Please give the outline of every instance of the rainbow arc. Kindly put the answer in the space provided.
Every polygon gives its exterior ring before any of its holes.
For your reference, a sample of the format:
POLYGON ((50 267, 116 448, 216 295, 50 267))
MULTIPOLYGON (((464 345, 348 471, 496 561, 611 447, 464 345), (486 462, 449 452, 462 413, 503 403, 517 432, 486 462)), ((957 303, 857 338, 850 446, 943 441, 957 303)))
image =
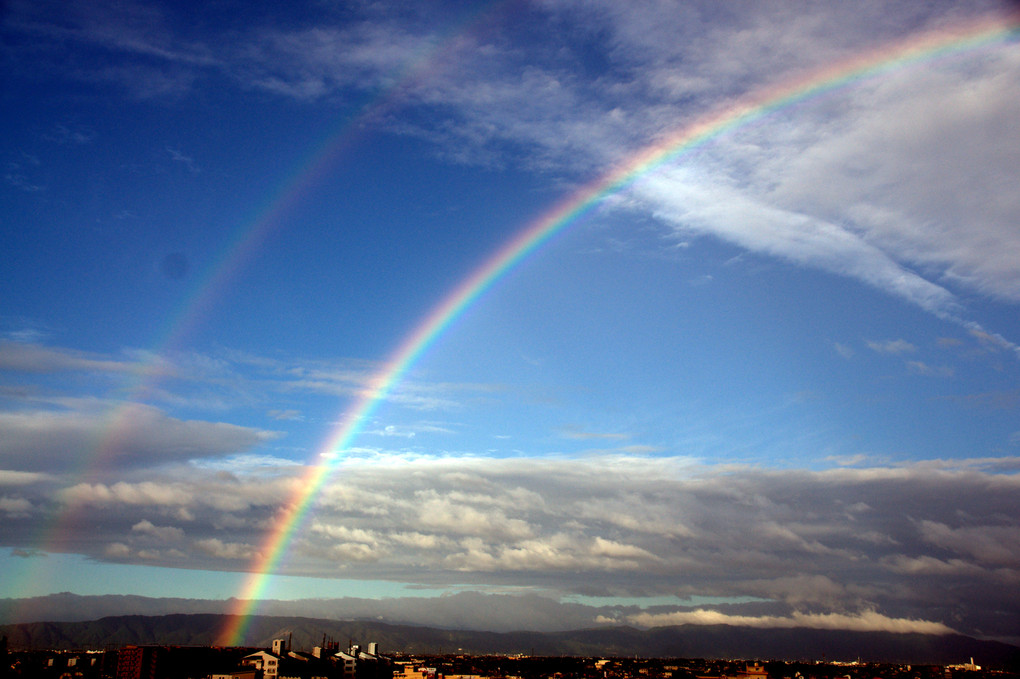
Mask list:
POLYGON ((575 223, 607 197, 622 190, 640 178, 713 139, 803 101, 907 67, 994 45, 1010 38, 1020 25, 1020 19, 1015 15, 1008 20, 998 17, 937 32, 919 34, 833 65, 802 78, 753 94, 679 129, 656 144, 646 147, 606 174, 573 193, 523 229, 478 267, 438 304, 400 344, 381 371, 376 374, 362 396, 346 412, 318 451, 315 460, 295 486, 295 492, 274 520, 274 528, 267 533, 242 592, 238 594, 228 627, 221 632, 222 645, 240 645, 256 605, 319 495, 364 425, 419 359, 465 311, 473 305, 506 274, 567 227, 575 223))

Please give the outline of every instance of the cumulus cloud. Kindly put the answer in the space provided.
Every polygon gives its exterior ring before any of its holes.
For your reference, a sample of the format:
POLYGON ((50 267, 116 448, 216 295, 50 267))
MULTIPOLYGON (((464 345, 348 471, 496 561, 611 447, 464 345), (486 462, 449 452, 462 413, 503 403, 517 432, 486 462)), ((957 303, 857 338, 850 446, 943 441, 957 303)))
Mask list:
POLYGON ((257 553, 254 547, 248 544, 233 542, 225 542, 218 538, 207 538, 209 539, 198 540, 193 543, 194 547, 203 553, 216 559, 241 560, 252 559, 257 553))
POLYGON ((170 526, 157 526, 147 519, 139 522, 132 526, 131 531, 150 536, 155 539, 160 541, 167 542, 180 540, 184 535, 184 531, 178 527, 170 526))
POLYGON ((72 486, 62 493, 62 499, 68 503, 79 504, 113 504, 158 506, 185 505, 191 502, 194 496, 193 490, 184 484, 174 484, 170 485, 151 481, 132 484, 120 482, 111 485, 82 483, 72 486))
POLYGON ((104 555, 112 559, 122 559, 130 557, 132 555, 132 551, 128 545, 119 542, 107 545, 103 551, 104 555))
MULTIPOLYGON (((310 502, 308 525, 297 526, 284 572, 322 577, 383 578, 438 587, 467 582, 538 585, 553 593, 610 596, 697 596, 762 603, 688 610, 649 610, 632 624, 745 624, 934 632, 959 625, 944 613, 959 605, 974 612, 989 635, 1020 620, 1020 599, 1008 593, 1020 580, 1020 484, 1012 472, 997 471, 998 460, 929 461, 893 467, 861 467, 808 471, 699 466, 683 458, 609 455, 578 459, 389 456, 342 459, 322 494, 310 502), (937 497, 953 497, 953 503, 932 502, 937 497), (763 612, 764 601, 777 609, 763 612)), ((214 569, 250 567, 302 476, 302 467, 292 466, 229 474, 193 466, 145 473, 146 479, 74 485, 55 492, 51 484, 19 486, 17 510, 31 503, 29 514, 8 526, 7 541, 29 534, 63 507, 91 527, 88 534, 76 536, 76 549, 95 558, 214 569)))

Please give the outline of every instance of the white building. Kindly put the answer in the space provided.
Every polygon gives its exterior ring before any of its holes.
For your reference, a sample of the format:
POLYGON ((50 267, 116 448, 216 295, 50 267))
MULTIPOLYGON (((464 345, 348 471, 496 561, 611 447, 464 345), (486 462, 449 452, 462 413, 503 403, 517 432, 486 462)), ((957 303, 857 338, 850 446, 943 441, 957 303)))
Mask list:
POLYGON ((352 645, 347 652, 338 652, 334 656, 340 676, 344 679, 393 679, 393 666, 391 660, 379 654, 377 643, 373 642, 368 645, 368 651, 363 651, 359 645, 352 645))
POLYGON ((266 679, 276 679, 279 675, 279 671, 281 656, 269 651, 258 651, 242 658, 242 665, 249 666, 262 671, 262 676, 266 679))

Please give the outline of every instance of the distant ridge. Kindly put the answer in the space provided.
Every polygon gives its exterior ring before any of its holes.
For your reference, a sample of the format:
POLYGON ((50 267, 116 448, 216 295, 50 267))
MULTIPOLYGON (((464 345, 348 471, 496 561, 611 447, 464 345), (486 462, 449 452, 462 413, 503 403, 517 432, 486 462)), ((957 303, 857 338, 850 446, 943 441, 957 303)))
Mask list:
MULTIPOLYGON (((551 632, 591 627, 598 616, 617 612, 580 604, 565 603, 537 595, 506 595, 460 592, 442 597, 402 597, 375 599, 354 597, 259 601, 260 615, 338 620, 372 620, 398 624, 446 628, 510 632, 524 629, 551 632)), ((34 597, 0 599, 0 624, 52 621, 92 621, 106 616, 133 615, 155 616, 181 613, 190 614, 227 614, 234 610, 232 600, 215 599, 159 598, 136 595, 81 595, 64 592, 34 597)))
MULTIPOLYGON (((800 629, 758 629, 723 625, 668 627, 640 630, 626 626, 558 632, 515 632, 507 633, 464 631, 366 621, 340 621, 299 617, 255 616, 249 625, 245 645, 268 648, 272 639, 292 636, 295 649, 309 648, 320 643, 324 634, 341 642, 378 642, 383 653, 432 653, 498 654, 521 653, 543 656, 564 656, 746 658, 785 660, 849 660, 942 665, 964 662, 970 658, 989 669, 1020 670, 1020 647, 958 635, 933 635, 800 629)), ((85 622, 39 622, 0 626, 0 635, 7 635, 10 649, 104 649, 130 644, 211 645, 229 617, 221 614, 174 614, 159 616, 112 616, 85 622)))

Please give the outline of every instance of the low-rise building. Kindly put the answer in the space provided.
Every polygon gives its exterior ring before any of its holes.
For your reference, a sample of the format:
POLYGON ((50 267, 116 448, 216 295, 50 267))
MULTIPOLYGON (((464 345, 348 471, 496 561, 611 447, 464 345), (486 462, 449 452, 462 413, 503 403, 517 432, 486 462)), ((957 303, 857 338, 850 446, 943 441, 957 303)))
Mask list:
POLYGON ((338 675, 344 679, 392 679, 394 673, 392 660, 380 654, 377 643, 373 642, 368 645, 367 650, 363 650, 359 645, 351 645, 347 652, 340 651, 333 656, 337 663, 338 675))
POLYGON ((242 665, 250 667, 261 672, 262 679, 277 679, 279 675, 281 656, 269 651, 262 650, 245 656, 242 660, 242 665))

